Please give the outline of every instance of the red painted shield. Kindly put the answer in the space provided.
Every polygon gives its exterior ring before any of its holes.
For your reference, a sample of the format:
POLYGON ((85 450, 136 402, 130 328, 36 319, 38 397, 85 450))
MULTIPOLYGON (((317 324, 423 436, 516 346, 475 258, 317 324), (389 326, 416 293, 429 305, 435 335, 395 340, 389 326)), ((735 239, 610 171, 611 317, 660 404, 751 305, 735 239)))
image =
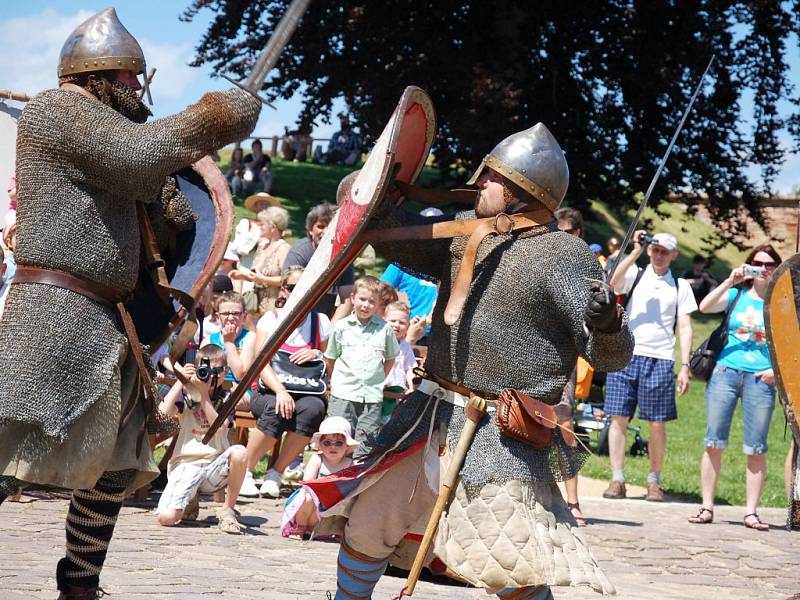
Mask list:
POLYGON ((429 154, 435 128, 435 115, 429 95, 419 88, 410 85, 404 92, 395 110, 360 171, 345 178, 338 193, 339 208, 281 314, 281 320, 228 400, 206 436, 207 442, 280 346, 295 328, 300 325, 316 302, 361 252, 365 244, 357 240, 384 199, 389 183, 393 178, 410 184, 414 183, 429 154))

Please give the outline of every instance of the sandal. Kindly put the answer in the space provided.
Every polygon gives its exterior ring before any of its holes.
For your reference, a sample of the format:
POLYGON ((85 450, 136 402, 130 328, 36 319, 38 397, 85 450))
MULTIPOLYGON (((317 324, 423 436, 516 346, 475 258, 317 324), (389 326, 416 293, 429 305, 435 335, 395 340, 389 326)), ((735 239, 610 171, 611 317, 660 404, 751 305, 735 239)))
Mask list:
POLYGON ((228 508, 220 510, 217 515, 218 521, 218 528, 225 533, 234 534, 243 534, 243 529, 241 525, 238 521, 235 513, 233 509, 228 508))
POLYGON ((746 528, 750 528, 759 531, 765 531, 769 530, 769 524, 762 522, 760 518, 757 513, 751 513, 744 516, 744 520, 743 521, 746 528), (748 518, 754 517, 754 521, 748 522, 748 518))
POLYGON ((568 502, 567 505, 572 515, 575 520, 578 527, 585 527, 586 523, 581 510, 579 502, 572 503, 568 502))
POLYGON ((713 522, 713 510, 701 506, 699 512, 694 516, 689 517, 688 520, 689 523, 698 524, 709 524, 713 522))

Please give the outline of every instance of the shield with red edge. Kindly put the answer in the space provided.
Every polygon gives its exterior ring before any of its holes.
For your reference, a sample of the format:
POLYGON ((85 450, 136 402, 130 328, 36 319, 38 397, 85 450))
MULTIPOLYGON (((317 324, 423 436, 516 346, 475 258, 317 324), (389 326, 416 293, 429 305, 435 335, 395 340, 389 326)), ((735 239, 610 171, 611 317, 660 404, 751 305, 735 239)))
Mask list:
POLYGON ((415 182, 429 154, 435 129, 435 115, 431 100, 425 91, 412 85, 405 89, 396 108, 360 171, 348 175, 341 184, 337 195, 338 209, 336 213, 281 313, 278 324, 233 393, 219 412, 219 416, 205 437, 208 441, 280 346, 303 321, 310 310, 327 290, 360 253, 366 245, 358 239, 385 200, 388 187, 393 179, 411 184, 415 182))

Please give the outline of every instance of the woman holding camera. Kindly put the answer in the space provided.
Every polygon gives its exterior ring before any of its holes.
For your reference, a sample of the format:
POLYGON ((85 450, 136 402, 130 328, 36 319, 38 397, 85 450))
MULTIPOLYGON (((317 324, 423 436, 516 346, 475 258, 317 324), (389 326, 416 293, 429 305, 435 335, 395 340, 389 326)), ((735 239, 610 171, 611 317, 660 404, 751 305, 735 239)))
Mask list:
POLYGON ((744 424, 744 452, 747 456, 745 526, 760 531, 767 531, 770 526, 760 520, 757 510, 766 476, 767 435, 775 402, 775 378, 767 345, 764 321, 764 299, 772 273, 782 261, 779 255, 771 245, 765 244, 752 249, 743 265, 733 270, 729 276, 703 299, 699 306, 702 313, 718 313, 732 307, 728 323, 727 338, 705 392, 707 419, 705 450, 701 462, 701 483, 703 503, 697 515, 688 518, 690 523, 704 524, 713 522, 714 496, 721 469, 722 454, 727 446, 731 423, 738 398, 741 398, 744 424))

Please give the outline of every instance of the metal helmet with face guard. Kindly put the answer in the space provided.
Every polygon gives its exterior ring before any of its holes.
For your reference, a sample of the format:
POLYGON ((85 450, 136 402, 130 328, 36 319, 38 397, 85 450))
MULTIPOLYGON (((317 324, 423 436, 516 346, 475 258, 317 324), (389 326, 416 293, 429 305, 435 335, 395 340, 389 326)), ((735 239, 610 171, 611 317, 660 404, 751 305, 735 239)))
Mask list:
POLYGON ((558 143, 544 124, 538 123, 531 128, 514 134, 501 141, 484 159, 468 183, 473 184, 477 181, 485 167, 489 167, 505 177, 552 211, 556 210, 562 202, 567 190, 569 179, 569 170, 564 154, 558 143))

